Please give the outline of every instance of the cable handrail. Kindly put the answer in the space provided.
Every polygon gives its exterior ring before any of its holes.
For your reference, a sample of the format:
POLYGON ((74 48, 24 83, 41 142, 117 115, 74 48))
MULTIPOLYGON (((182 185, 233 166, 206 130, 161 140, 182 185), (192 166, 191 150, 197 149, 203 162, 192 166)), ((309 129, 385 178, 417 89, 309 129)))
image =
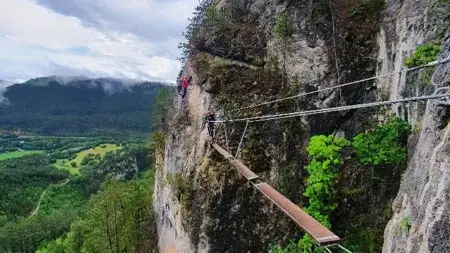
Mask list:
POLYGON ((419 96, 401 99, 390 101, 383 101, 351 105, 335 107, 318 109, 306 111, 300 111, 296 112, 279 114, 258 116, 252 117, 223 120, 209 121, 214 123, 225 122, 225 123, 232 122, 238 122, 245 121, 256 122, 295 117, 304 116, 333 112, 356 109, 371 107, 410 102, 441 98, 448 97, 450 96, 449 92, 444 94, 436 94, 424 96, 419 96))
POLYGON ((342 84, 309 92, 299 94, 283 98, 270 101, 263 102, 258 104, 252 105, 231 110, 231 112, 236 111, 258 107, 275 103, 296 98, 302 97, 314 94, 339 88, 355 84, 357 84, 376 79, 393 75, 416 70, 421 69, 426 67, 430 67, 443 64, 449 62, 450 62, 450 56, 449 58, 441 60, 434 61, 426 64, 410 68, 404 70, 396 71, 363 79, 342 84))

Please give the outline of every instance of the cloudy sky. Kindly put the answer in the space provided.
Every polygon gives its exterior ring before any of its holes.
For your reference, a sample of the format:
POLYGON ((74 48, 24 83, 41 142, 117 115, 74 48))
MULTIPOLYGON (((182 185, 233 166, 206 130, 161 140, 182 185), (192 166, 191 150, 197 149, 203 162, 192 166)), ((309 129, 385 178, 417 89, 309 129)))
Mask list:
POLYGON ((180 54, 177 44, 183 40, 181 35, 198 0, 0 0, 0 79, 18 82, 40 76, 55 75, 128 78, 133 79, 173 82, 181 65, 176 59, 180 54))

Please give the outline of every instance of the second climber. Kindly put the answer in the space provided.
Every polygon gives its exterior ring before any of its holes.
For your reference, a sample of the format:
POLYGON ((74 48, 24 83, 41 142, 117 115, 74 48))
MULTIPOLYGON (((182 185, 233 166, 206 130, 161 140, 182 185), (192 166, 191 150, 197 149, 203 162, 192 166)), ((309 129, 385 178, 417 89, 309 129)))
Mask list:
POLYGON ((215 113, 210 111, 208 111, 205 115, 205 120, 207 123, 208 128, 208 132, 212 139, 214 137, 214 133, 215 117, 215 113))

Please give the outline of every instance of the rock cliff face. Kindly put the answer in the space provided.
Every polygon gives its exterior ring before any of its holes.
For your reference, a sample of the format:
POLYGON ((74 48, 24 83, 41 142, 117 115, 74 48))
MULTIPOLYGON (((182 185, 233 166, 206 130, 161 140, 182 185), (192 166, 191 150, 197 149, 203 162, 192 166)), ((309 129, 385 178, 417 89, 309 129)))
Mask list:
MULTIPOLYGON (((404 175, 399 193, 393 204, 394 215, 385 230, 383 252, 448 252, 450 248, 450 243, 448 235, 450 226, 449 211, 450 206, 448 205, 450 184, 449 177, 449 144, 448 109, 444 106, 439 106, 430 101, 425 108, 425 102, 393 107, 394 112, 407 119, 410 124, 415 125, 416 130, 410 144, 410 159, 407 171, 404 175)), ((444 35, 449 26, 449 4, 442 1, 388 1, 378 40, 380 65, 378 72, 382 74, 401 70, 403 61, 411 55, 417 45, 434 40, 444 40, 441 59, 445 59, 450 55, 448 51, 450 40, 450 34, 444 35)), ((382 79, 378 85, 389 94, 390 99, 396 99, 431 92, 418 89, 417 81, 426 69, 419 72, 404 74, 382 79)))
MULTIPOLYGON (((322 93, 292 101, 239 111, 233 109, 277 98, 315 90, 372 76, 400 70, 403 62, 414 50, 418 44, 441 37, 448 23, 449 4, 438 0, 423 1, 405 0, 374 1, 324 0, 287 1, 255 0, 250 1, 223 0, 214 2, 217 10, 227 10, 227 19, 217 15, 208 23, 203 24, 191 46, 195 52, 187 60, 185 71, 193 76, 194 81, 185 100, 176 95, 164 146, 157 155, 157 169, 154 202, 158 225, 160 252, 267 252, 270 243, 281 244, 299 238, 300 234, 294 224, 250 186, 223 158, 211 149, 203 117, 206 111, 213 110, 221 119, 287 112, 359 103, 387 97, 395 99, 407 94, 403 91, 420 92, 407 86, 417 73, 411 73, 400 78, 396 76, 322 93), (288 12, 293 26, 293 34, 286 41, 286 59, 281 53, 282 45, 273 32, 279 13, 288 12), (286 65, 285 76, 280 75, 284 60, 286 65)), ((443 107, 429 104, 426 115, 422 117, 417 107, 392 107, 395 113, 408 119, 414 125, 424 121, 418 144, 412 137, 410 163, 394 205, 394 214, 385 231, 384 252, 400 252, 408 248, 412 253, 416 249, 433 252, 445 252, 445 232, 450 230, 448 213, 449 176, 445 169, 448 165, 448 118, 443 107), (408 233, 399 233, 395 230, 405 215, 409 215, 412 226, 408 233), (424 203, 433 208, 429 211, 424 203)), ((377 115, 384 116, 385 110, 365 109, 277 121, 251 123, 247 129, 240 159, 265 180, 301 206, 306 203, 303 197, 305 173, 303 169, 308 159, 305 148, 311 135, 333 133, 350 138, 366 128, 377 115)), ((216 124, 215 141, 235 154, 246 122, 216 124)), ((331 219, 339 231, 349 230, 340 214, 349 215, 348 210, 344 208, 331 219)), ((387 198, 368 203, 384 203, 397 194, 398 179, 387 198)), ((350 207, 346 198, 342 196, 342 203, 350 207)), ((356 167, 348 166, 347 171, 356 167)))
MULTIPOLYGON (((443 1, 435 0, 426 1, 400 0, 391 0, 386 3, 385 11, 380 27, 380 32, 378 38, 379 51, 378 56, 379 67, 377 72, 381 75, 394 72, 398 72, 405 68, 403 64, 406 59, 413 53, 417 46, 429 41, 441 41, 448 27, 450 19, 449 10, 449 4, 443 1)), ((408 78, 405 72, 380 79, 378 85, 385 95, 387 93, 390 99, 399 99, 405 97, 405 95, 417 95, 421 92, 412 84, 417 77, 417 71, 414 72, 411 79, 407 81, 408 78), (410 87, 406 86, 408 82, 410 87)), ((412 104, 407 106, 395 105, 392 108, 394 112, 408 120, 411 124, 415 125, 420 119, 424 112, 424 104, 412 104)))
MULTIPOLYGON (((383 252, 450 252, 450 246, 450 197, 450 112, 448 106, 440 106, 433 102, 428 102, 425 114, 422 119, 423 123, 418 142, 415 147, 397 197, 394 202, 393 207, 394 214, 386 228, 384 236, 385 240, 383 252)), ((442 59, 447 59, 450 55, 450 29, 444 41, 442 59)))

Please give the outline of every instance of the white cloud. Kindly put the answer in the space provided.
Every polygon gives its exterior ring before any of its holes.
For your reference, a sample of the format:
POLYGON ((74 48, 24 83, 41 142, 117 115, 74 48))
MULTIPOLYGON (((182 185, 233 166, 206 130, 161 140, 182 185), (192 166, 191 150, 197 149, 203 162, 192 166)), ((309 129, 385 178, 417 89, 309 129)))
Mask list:
POLYGON ((193 0, 186 1, 174 0, 165 1, 157 0, 150 1, 146 0, 75 0, 67 1, 45 0, 1 0, 0 7, 0 79, 29 79, 37 76, 58 75, 85 75, 95 77, 106 76, 111 77, 161 81, 174 81, 180 65, 176 59, 177 51, 176 45, 182 39, 173 32, 180 34, 187 22, 187 18, 194 7, 193 0), (147 32, 146 27, 150 30, 159 34, 147 32), (169 24, 166 35, 164 27, 169 24))
POLYGON ((57 50, 63 50, 78 45, 84 45, 94 41, 101 41, 106 39, 101 33, 92 29, 88 29, 82 26, 80 20, 76 18, 64 16, 49 10, 30 1, 24 0, 3 0, 0 9, 0 31, 6 35, 13 37, 18 42, 42 46, 48 49, 57 50))

